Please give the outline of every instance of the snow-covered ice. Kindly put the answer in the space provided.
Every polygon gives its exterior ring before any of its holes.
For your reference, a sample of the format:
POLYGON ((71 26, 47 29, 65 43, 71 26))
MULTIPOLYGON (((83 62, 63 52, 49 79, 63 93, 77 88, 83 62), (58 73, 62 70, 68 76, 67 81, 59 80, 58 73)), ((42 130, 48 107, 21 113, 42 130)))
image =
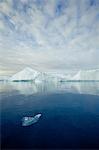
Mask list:
POLYGON ((99 69, 94 69, 96 70, 81 70, 75 74, 72 78, 72 80, 81 80, 85 81, 88 80, 92 81, 96 80, 99 81, 99 69))
POLYGON ((51 73, 47 73, 34 70, 30 68, 25 68, 25 69, 17 73, 10 78, 9 81, 27 81, 31 80, 35 82, 36 83, 49 82, 54 81, 52 82, 68 81, 77 81, 81 80, 82 81, 99 81, 99 69, 89 70, 81 70, 77 72, 74 74, 69 74, 71 73, 65 74, 51 73))
POLYGON ((38 122, 38 121, 41 116, 41 114, 38 114, 33 117, 23 117, 22 120, 22 126, 28 126, 33 124, 37 122, 38 122))
POLYGON ((17 73, 10 78, 10 81, 23 81, 34 80, 40 73, 40 72, 32 69, 28 67, 23 70, 17 73))

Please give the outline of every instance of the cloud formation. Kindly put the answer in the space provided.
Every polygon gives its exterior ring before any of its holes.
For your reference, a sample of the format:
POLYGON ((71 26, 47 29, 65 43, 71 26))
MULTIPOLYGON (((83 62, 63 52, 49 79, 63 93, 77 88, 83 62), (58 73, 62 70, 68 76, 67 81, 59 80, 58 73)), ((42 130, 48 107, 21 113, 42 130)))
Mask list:
POLYGON ((0 67, 1 71, 9 71, 16 72, 23 68, 27 66, 40 70, 45 71, 55 71, 59 70, 62 71, 67 70, 82 69, 99 68, 99 58, 98 60, 99 52, 99 0, 39 0, 18 0, 20 1, 14 0, 0 0, 0 67))

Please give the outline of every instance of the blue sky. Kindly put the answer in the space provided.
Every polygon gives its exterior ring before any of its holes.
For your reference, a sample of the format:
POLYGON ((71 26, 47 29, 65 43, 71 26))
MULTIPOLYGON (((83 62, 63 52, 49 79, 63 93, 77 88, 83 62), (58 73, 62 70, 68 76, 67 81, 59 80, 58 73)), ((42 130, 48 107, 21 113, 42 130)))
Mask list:
POLYGON ((99 68, 99 0, 0 0, 0 74, 12 74, 28 66, 32 68, 37 69, 41 71, 58 71, 62 72, 71 70, 88 69, 99 68))

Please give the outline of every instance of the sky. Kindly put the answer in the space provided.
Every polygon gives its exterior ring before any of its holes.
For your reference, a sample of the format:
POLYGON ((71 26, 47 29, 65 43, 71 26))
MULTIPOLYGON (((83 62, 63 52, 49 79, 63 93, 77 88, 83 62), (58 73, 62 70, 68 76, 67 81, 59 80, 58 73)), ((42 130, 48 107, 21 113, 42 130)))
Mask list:
POLYGON ((99 68, 99 0, 0 0, 0 75, 8 75, 13 74, 27 67, 32 67, 30 68, 36 69, 40 71, 57 72, 62 72, 74 70, 89 69, 94 69, 99 68))

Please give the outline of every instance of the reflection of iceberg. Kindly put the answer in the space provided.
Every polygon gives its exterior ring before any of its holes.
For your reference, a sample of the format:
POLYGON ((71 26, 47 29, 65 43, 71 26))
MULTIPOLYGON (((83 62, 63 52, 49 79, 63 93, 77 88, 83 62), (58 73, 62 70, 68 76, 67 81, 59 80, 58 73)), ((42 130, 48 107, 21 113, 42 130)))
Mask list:
POLYGON ((26 95, 30 95, 38 93, 38 91, 37 87, 34 83, 30 82, 10 82, 10 84, 13 88, 13 89, 17 90, 20 94, 26 95))
POLYGON ((61 86, 59 86, 61 91, 72 93, 84 94, 99 95, 99 82, 64 82, 59 85, 61 86))
POLYGON ((32 117, 23 117, 22 120, 22 126, 28 126, 33 124, 37 122, 38 122, 38 121, 41 116, 41 114, 37 114, 36 116, 32 117))
MULTIPOLYGON (((99 82, 44 82, 40 83, 26 82, 5 82, 7 83, 0 82, 0 93, 9 92, 13 91, 18 92, 21 94, 26 95, 40 94, 43 93, 43 94, 54 93, 58 92, 71 93, 86 94, 99 95, 99 82)), ((11 92, 13 93, 15 92, 11 92)))
POLYGON ((46 93, 53 92, 57 90, 57 84, 53 82, 44 83, 46 82, 39 83, 27 82, 10 82, 10 86, 12 86, 12 90, 13 89, 17 91, 21 94, 26 95, 31 95, 39 93, 46 93))

